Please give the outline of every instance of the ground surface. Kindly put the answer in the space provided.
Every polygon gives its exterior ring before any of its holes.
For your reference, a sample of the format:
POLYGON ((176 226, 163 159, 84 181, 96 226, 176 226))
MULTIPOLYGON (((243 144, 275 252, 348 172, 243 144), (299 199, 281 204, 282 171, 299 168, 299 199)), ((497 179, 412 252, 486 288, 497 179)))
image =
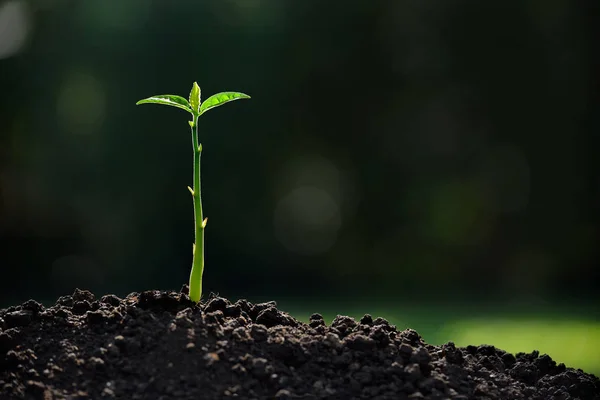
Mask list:
POLYGON ((600 383, 597 377, 556 364, 550 357, 534 353, 513 355, 491 346, 457 348, 451 342, 441 346, 427 345, 414 330, 399 331, 385 320, 366 315, 360 320, 339 316, 328 327, 320 315, 313 315, 309 324, 305 324, 278 310, 275 303, 252 304, 243 300, 232 303, 222 298, 212 298, 200 307, 191 303, 185 293, 155 291, 131 294, 123 300, 109 294, 97 300, 90 292, 77 290, 73 295, 60 298, 53 307, 46 308, 32 300, 0 311, 0 399, 217 399, 226 398, 251 399, 528 399, 600 399, 600 383))

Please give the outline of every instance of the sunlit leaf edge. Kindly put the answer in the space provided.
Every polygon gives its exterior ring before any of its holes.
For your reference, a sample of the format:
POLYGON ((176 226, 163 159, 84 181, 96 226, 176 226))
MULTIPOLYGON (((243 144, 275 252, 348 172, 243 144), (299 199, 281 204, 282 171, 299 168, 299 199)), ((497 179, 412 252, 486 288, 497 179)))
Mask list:
POLYGON ((138 101, 135 105, 146 104, 155 104, 171 106, 179 108, 191 113, 192 113, 191 107, 188 101, 184 98, 180 96, 176 95, 157 95, 138 101))
POLYGON ((227 103, 233 101, 243 99, 250 99, 250 96, 240 92, 220 92, 209 97, 201 104, 200 109, 200 115, 201 115, 209 110, 227 103), (221 97, 225 96, 225 98, 221 97))

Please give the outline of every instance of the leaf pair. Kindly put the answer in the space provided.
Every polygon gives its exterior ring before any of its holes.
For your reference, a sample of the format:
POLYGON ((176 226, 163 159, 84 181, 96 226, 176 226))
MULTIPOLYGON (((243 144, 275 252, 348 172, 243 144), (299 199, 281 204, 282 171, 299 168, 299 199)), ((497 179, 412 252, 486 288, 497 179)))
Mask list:
POLYGON ((209 110, 235 100, 244 99, 248 99, 251 97, 241 92, 223 92, 215 94, 211 96, 203 102, 201 102, 201 92, 200 88, 196 82, 194 82, 189 98, 189 101, 182 97, 177 95, 157 95, 138 101, 135 105, 146 104, 158 104, 176 107, 184 110, 190 113, 196 118, 209 110))

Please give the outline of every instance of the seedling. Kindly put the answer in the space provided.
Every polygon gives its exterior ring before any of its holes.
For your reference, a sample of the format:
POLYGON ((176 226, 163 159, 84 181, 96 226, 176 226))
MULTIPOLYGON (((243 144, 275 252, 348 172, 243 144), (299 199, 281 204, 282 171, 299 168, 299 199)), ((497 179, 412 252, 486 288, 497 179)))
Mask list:
POLYGON ((193 198, 194 211, 195 241, 193 245, 193 258, 189 284, 189 296, 192 301, 199 302, 202 292, 202 279, 204 267, 204 232, 208 218, 204 218, 201 197, 200 158, 202 150, 202 145, 198 139, 198 120, 201 115, 208 111, 231 101, 251 98, 247 94, 236 92, 222 92, 211 96, 201 103, 201 89, 194 81, 189 97, 189 101, 178 95, 157 95, 138 101, 135 105, 146 104, 158 104, 176 107, 184 110, 192 114, 192 120, 188 122, 191 128, 194 158, 193 165, 193 187, 187 187, 193 198))

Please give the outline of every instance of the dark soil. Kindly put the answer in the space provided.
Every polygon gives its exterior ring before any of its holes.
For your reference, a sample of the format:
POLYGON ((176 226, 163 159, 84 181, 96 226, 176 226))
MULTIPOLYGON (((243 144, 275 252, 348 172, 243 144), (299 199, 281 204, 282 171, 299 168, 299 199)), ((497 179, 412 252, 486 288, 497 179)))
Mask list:
POLYGON ((600 399, 600 382, 595 376, 557 364, 548 356, 536 352, 514 355, 488 345, 460 348, 451 343, 438 346, 426 344, 415 330, 399 331, 384 319, 366 315, 359 321, 340 315, 328 327, 318 313, 312 316, 308 325, 277 309, 274 302, 252 304, 243 299, 233 303, 223 298, 216 297, 199 306, 192 304, 185 293, 151 291, 131 294, 124 299, 109 294, 97 300, 91 292, 76 290, 73 295, 60 297, 54 306, 47 308, 32 300, 0 311, 0 399, 217 399, 228 398, 251 399, 600 399))

